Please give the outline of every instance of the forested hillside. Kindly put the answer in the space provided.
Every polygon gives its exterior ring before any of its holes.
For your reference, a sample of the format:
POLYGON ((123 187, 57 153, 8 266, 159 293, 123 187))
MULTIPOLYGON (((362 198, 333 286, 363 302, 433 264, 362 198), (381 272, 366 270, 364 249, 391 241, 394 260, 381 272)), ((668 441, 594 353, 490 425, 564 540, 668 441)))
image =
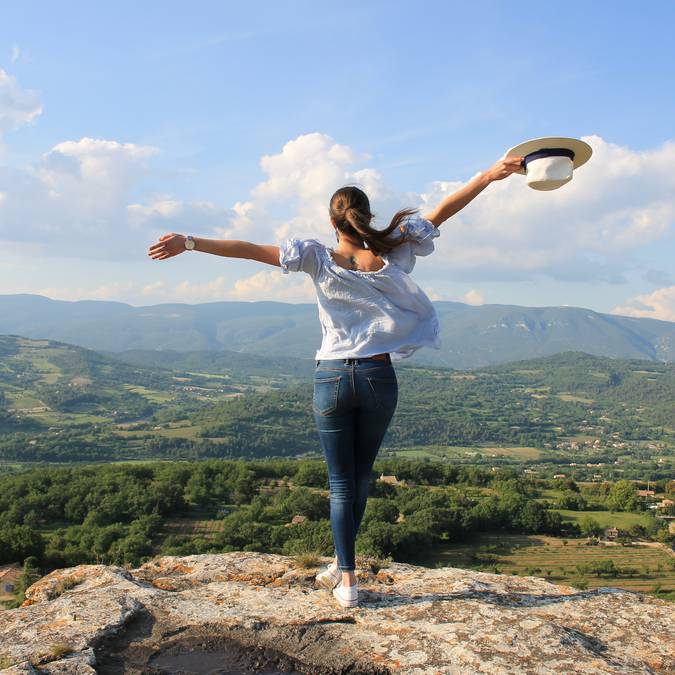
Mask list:
MULTIPOLYGON (((205 354, 184 355, 174 363, 170 357, 156 365, 133 365, 71 345, 6 336, 0 338, 0 459, 9 462, 44 461, 78 461, 161 458, 296 456, 321 453, 311 414, 311 365, 289 360, 259 359, 257 374, 245 374, 250 356, 234 354, 214 362, 213 371, 172 369, 172 365, 206 367, 205 354)), ((644 463, 644 469, 662 476, 671 467, 675 434, 675 365, 645 361, 608 359, 578 352, 465 371, 399 365, 397 369, 400 385, 400 402, 382 452, 463 461, 502 463, 510 459, 557 463, 572 462, 616 464, 636 460, 644 463)))

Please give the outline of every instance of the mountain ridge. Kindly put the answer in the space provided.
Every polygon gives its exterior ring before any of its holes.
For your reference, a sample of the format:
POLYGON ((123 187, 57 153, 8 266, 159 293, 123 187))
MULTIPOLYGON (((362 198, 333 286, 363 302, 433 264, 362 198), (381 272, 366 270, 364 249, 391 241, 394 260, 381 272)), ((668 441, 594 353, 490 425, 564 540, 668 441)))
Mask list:
MULTIPOLYGON (((103 352, 121 352, 129 350, 227 350, 244 353, 312 359, 322 339, 315 304, 292 304, 273 301, 250 302, 166 303, 142 306, 134 306, 119 302, 93 300, 63 301, 32 294, 0 295, 0 333, 36 338, 49 338, 103 352)), ((675 323, 648 318, 627 317, 572 307, 525 307, 503 304, 473 306, 462 303, 442 301, 434 303, 441 323, 441 350, 422 349, 411 358, 412 363, 458 368, 477 367, 570 351, 578 351, 615 358, 636 358, 667 362, 675 361, 675 323)))

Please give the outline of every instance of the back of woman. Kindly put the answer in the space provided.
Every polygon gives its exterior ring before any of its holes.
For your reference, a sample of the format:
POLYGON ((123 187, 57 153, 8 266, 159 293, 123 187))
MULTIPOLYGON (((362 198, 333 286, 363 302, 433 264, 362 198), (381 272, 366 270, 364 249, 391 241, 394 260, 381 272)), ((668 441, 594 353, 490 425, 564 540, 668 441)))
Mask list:
POLYGON ((315 355, 313 413, 328 471, 331 526, 336 554, 334 561, 315 578, 318 584, 328 589, 343 608, 358 604, 355 556, 355 542, 366 506, 373 464, 398 403, 398 384, 392 362, 407 357, 422 347, 439 348, 439 322, 431 301, 410 276, 418 256, 426 256, 434 251, 434 239, 439 236, 438 227, 477 196, 491 181, 500 180, 521 168, 522 156, 500 160, 440 203, 424 218, 411 209, 398 211, 387 228, 380 230, 371 227, 373 217, 367 195, 355 185, 336 190, 330 201, 329 214, 338 245, 331 249, 316 239, 287 239, 281 246, 261 245, 240 241, 206 239, 172 233, 164 235, 148 252, 154 259, 164 259, 190 249, 231 257, 247 258, 282 267, 283 273, 298 272, 308 273, 314 284, 323 339, 315 355))

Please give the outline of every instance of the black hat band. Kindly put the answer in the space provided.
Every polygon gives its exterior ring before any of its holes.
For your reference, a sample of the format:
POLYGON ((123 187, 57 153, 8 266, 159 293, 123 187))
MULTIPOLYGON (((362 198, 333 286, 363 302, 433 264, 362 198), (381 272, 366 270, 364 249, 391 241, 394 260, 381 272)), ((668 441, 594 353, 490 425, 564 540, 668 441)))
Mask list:
POLYGON ((528 163, 541 158, 557 156, 563 156, 573 160, 576 154, 571 149, 565 148, 543 148, 528 154, 524 157, 523 166, 527 167, 528 163))

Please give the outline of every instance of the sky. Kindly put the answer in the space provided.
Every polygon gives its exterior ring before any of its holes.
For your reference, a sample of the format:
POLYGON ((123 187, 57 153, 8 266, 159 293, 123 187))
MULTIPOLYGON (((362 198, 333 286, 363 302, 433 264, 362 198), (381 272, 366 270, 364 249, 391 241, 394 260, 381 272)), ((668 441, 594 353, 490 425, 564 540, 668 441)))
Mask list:
POLYGON ((536 192, 518 174, 490 185, 464 209, 442 225, 434 254, 419 260, 413 275, 432 299, 534 306, 580 306, 600 311, 675 321, 675 45, 675 4, 667 0, 640 4, 624 1, 547 3, 529 2, 283 2, 35 2, 3 2, 0 26, 0 294, 35 293, 61 300, 102 299, 143 305, 241 300, 315 301, 309 279, 258 263, 190 251, 162 261, 149 258, 147 248, 167 232, 277 244, 291 236, 334 242, 327 209, 331 193, 343 184, 359 184, 369 194, 378 226, 384 228, 395 211, 407 205, 428 210, 522 141, 541 136, 570 136, 587 140, 594 155, 559 191, 536 192))

